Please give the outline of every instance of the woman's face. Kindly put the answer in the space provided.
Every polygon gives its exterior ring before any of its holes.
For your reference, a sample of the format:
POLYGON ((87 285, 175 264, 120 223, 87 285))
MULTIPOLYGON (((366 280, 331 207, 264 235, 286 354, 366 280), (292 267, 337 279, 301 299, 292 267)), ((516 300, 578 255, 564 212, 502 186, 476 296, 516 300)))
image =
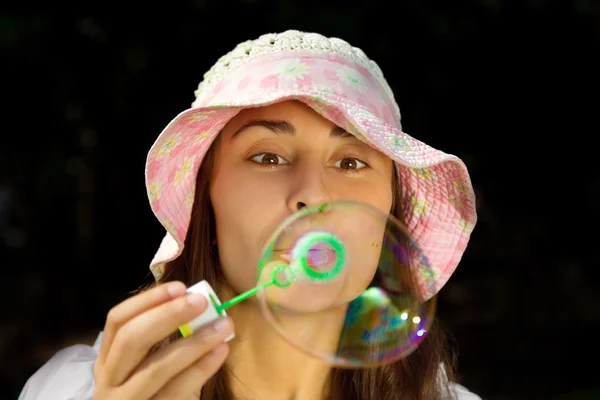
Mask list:
POLYGON ((352 200, 368 203, 388 214, 392 204, 392 183, 393 163, 388 157, 360 141, 317 113, 305 104, 295 101, 286 101, 269 106, 243 110, 226 125, 221 135, 210 192, 215 215, 219 255, 223 272, 228 282, 236 292, 243 292, 255 286, 257 279, 257 263, 266 243, 277 228, 288 216, 304 207, 310 207, 334 200, 352 200))

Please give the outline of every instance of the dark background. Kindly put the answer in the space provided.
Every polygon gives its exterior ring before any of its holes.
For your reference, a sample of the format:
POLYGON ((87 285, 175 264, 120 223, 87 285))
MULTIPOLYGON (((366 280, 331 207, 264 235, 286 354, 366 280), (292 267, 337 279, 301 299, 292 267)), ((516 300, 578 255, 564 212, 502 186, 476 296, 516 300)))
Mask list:
POLYGON ((340 37, 359 47, 379 63, 396 94, 405 132, 466 160, 478 195, 479 221, 461 265, 439 296, 438 317, 453 333, 458 349, 462 383, 486 399, 600 399, 598 371, 600 315, 598 229, 600 221, 600 170, 597 166, 600 54, 600 5, 598 1, 406 0, 387 4, 382 1, 233 1, 198 0, 159 3, 158 13, 146 15, 148 4, 119 4, 77 17, 36 15, 0 16, 3 103, 0 151, 0 261, 1 265, 0 398, 15 399, 27 378, 60 348, 75 343, 92 343, 109 309, 150 278, 147 268, 164 232, 150 211, 144 188, 144 163, 148 149, 167 122, 193 102, 193 93, 206 70, 237 43, 270 32, 299 29, 340 37))

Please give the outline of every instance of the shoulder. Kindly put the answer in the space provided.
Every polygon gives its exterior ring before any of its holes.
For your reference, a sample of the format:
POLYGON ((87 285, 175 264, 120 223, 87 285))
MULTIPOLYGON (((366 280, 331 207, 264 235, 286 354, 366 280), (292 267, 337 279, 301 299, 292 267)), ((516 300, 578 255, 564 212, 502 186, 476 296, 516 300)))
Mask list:
POLYGON ((481 397, 470 391, 465 387, 455 382, 449 381, 444 364, 440 364, 439 374, 438 378, 440 384, 446 386, 449 390, 451 398, 447 400, 482 400, 481 397))
POLYGON ((459 400, 482 400, 481 397, 471 392, 463 386, 456 383, 450 382, 449 385, 451 392, 454 396, 454 399, 459 400))
POLYGON ((36 400, 41 399, 48 400, 61 399, 78 400, 91 399, 94 387, 93 367, 97 357, 101 337, 101 333, 93 346, 78 344, 60 350, 34 373, 26 382, 17 400, 36 400))

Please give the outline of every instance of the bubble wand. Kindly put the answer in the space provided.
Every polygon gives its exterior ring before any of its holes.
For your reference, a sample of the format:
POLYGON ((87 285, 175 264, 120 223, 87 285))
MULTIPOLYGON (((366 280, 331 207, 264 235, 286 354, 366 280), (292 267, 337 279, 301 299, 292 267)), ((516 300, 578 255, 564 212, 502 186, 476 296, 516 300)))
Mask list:
MULTIPOLYGON (((341 241, 331 233, 319 231, 313 231, 304 235, 298 240, 291 253, 291 264, 279 264, 273 269, 270 280, 251 289, 223 303, 220 302, 212 287, 204 280, 188 289, 186 293, 195 293, 202 294, 208 300, 208 306, 202 314, 190 322, 180 326, 179 330, 183 337, 189 336, 196 331, 220 318, 227 316, 226 310, 258 293, 262 290, 273 285, 279 288, 286 288, 295 282, 297 275, 301 274, 313 281, 320 282, 332 280, 342 271, 346 260, 344 247, 341 241), (315 270, 310 264, 309 257, 311 250, 320 245, 325 245, 333 249, 336 255, 336 262, 333 268, 323 272, 315 270)), ((230 341, 235 337, 233 333, 225 341, 230 341)))

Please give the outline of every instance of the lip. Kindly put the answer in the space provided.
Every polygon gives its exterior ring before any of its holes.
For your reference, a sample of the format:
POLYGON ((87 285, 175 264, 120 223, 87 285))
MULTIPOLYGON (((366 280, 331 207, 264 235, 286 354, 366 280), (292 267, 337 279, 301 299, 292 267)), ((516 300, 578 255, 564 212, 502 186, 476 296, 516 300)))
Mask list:
MULTIPOLYGON (((315 269, 317 271, 322 272, 327 271, 334 261, 336 252, 332 248, 326 247, 328 248, 321 248, 313 249, 315 248, 309 250, 308 262, 311 268, 315 269)), ((277 253, 287 262, 292 262, 291 249, 273 249, 273 253, 277 253)))

